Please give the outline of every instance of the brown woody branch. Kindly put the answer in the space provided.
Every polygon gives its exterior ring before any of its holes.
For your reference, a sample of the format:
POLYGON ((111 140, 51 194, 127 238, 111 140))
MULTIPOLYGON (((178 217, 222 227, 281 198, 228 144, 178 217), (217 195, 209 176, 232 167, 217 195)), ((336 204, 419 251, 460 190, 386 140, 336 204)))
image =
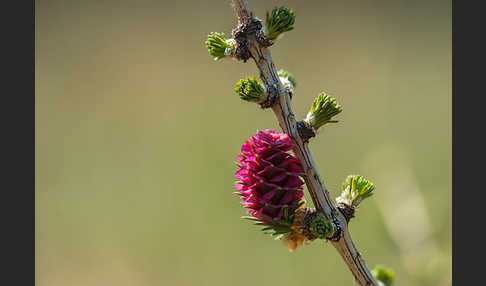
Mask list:
POLYGON ((352 273, 358 285, 378 285, 354 244, 348 230, 348 221, 350 217, 346 217, 334 204, 318 173, 310 150, 308 146, 308 140, 311 136, 303 130, 301 124, 296 120, 291 108, 291 102, 289 92, 282 84, 280 80, 269 50, 267 49, 268 45, 262 36, 261 21, 254 17, 246 0, 231 0, 238 18, 238 27, 233 31, 233 35, 238 45, 236 56, 245 61, 252 57, 260 72, 260 77, 267 91, 267 98, 263 107, 270 107, 274 112, 282 129, 292 139, 294 152, 301 163, 305 173, 304 179, 317 211, 321 213, 333 223, 335 230, 334 234, 328 238, 337 250, 352 273))

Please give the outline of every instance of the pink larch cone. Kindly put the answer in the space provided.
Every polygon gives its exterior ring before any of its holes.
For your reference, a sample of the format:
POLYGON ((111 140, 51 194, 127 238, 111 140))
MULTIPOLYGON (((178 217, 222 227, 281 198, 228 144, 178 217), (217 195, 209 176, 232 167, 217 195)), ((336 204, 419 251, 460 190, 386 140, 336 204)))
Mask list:
POLYGON ((247 213, 266 224, 273 225, 278 225, 297 209, 303 196, 303 182, 300 177, 302 171, 300 163, 290 152, 292 149, 292 144, 288 135, 280 133, 274 130, 260 130, 248 140, 241 148, 241 152, 238 156, 238 163, 239 169, 235 172, 235 176, 238 181, 235 184, 236 189, 242 198, 241 203, 248 209, 247 213))

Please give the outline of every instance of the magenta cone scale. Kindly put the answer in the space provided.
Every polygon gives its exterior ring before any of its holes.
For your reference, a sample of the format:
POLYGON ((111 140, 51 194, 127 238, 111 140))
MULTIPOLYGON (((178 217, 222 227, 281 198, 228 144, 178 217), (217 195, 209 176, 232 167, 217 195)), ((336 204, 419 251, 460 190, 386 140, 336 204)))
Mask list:
POLYGON ((303 196, 303 182, 300 176, 302 172, 300 163, 290 152, 292 149, 292 144, 290 139, 287 134, 283 134, 273 130, 268 129, 259 131, 249 138, 250 139, 241 146, 241 152, 238 156, 238 165, 239 169, 235 172, 235 176, 238 181, 234 184, 238 193, 242 198, 241 203, 248 209, 247 213, 267 224, 278 224, 281 219, 285 220, 287 216, 286 213, 292 213, 299 207, 299 203, 303 196))

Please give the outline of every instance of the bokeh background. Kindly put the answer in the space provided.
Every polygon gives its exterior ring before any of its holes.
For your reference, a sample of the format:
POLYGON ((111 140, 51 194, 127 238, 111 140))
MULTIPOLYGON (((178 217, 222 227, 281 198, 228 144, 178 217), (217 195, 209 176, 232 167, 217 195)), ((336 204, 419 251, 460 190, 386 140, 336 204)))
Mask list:
MULTIPOLYGON (((198 1, 112 0, 108 1, 36 0, 36 281, 39 286, 211 285, 353 285, 352 276, 334 248, 324 242, 315 242, 291 253, 279 242, 261 233, 257 227, 239 218, 244 212, 233 188, 236 155, 244 141, 259 129, 279 128, 272 112, 242 101, 233 92, 236 81, 248 75, 258 75, 254 62, 240 63, 231 60, 213 61, 203 44, 210 31, 230 33, 237 21, 229 1, 198 1)), ((344 110, 338 117, 339 123, 327 127, 310 143, 319 172, 333 197, 338 197, 341 183, 348 174, 359 173, 371 179, 377 186, 375 197, 364 202, 350 227, 354 241, 370 268, 379 263, 392 267, 397 275, 396 285, 451 285, 451 1, 378 0, 374 1, 250 1, 253 11, 263 19, 266 10, 282 5, 295 9, 296 29, 288 33, 271 48, 276 65, 294 73, 298 83, 293 104, 297 117, 304 117, 314 97, 322 90, 337 98, 344 110)))

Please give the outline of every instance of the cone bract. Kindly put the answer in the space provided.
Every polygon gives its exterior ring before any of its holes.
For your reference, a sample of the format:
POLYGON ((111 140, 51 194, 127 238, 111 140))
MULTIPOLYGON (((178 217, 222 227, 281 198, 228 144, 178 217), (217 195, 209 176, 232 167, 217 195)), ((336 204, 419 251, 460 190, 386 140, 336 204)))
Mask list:
POLYGON ((255 221, 259 225, 267 226, 262 230, 267 230, 274 234, 278 235, 291 232, 294 211, 302 205, 303 189, 303 182, 300 177, 302 171, 300 163, 291 153, 292 145, 290 138, 285 134, 272 130, 260 130, 244 143, 238 156, 238 170, 234 173, 237 180, 235 184, 237 192, 241 197, 241 204, 248 209, 247 214, 251 215, 245 218, 255 221))

